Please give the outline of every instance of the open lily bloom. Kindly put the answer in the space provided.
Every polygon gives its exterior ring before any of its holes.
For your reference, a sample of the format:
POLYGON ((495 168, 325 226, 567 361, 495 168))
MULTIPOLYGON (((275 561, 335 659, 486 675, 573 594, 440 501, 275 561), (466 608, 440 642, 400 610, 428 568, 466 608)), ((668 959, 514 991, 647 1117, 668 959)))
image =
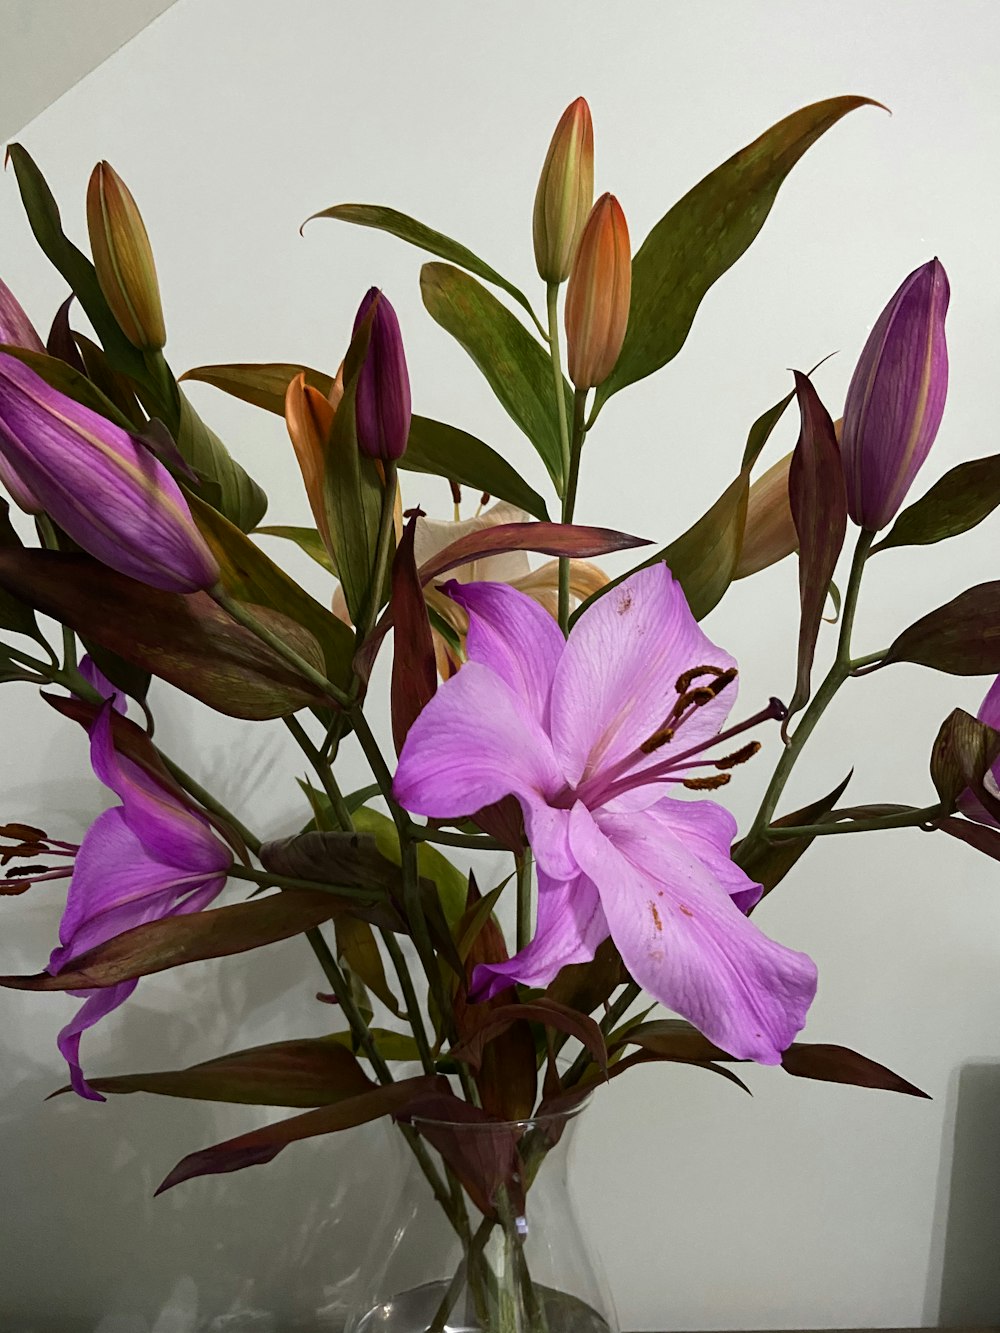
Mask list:
POLYGON ((517 590, 499 584, 449 585, 447 591, 468 612, 467 664, 440 688, 409 731, 393 785, 397 799, 409 810, 432 818, 459 819, 512 793, 521 805, 538 869, 538 918, 533 941, 509 962, 479 966, 474 976, 474 995, 484 999, 516 983, 545 987, 566 964, 587 961, 610 933, 635 981, 733 1056, 776 1064, 803 1024, 816 988, 816 968, 808 957, 768 939, 745 915, 762 892, 729 858, 736 821, 715 802, 671 797, 678 785, 713 786, 725 779, 722 770, 746 752, 706 762, 702 752, 716 741, 735 692, 736 663, 705 637, 666 566, 659 564, 635 573, 585 612, 566 641, 548 612, 517 590))
MULTIPOLYGON (((231 851, 214 835, 205 817, 184 804, 114 746, 112 703, 106 702, 91 730, 91 762, 97 777, 119 797, 121 804, 101 814, 88 829, 77 855, 59 932, 60 944, 50 958, 48 970, 55 975, 72 959, 136 926, 165 917, 194 912, 206 907, 224 887, 232 859, 231 851)), ((57 1046, 69 1065, 73 1089, 83 1097, 104 1101, 85 1081, 78 1056, 82 1033, 125 1001, 135 989, 138 981, 128 980, 110 987, 73 993, 85 1000, 73 1020, 60 1032, 57 1046)))

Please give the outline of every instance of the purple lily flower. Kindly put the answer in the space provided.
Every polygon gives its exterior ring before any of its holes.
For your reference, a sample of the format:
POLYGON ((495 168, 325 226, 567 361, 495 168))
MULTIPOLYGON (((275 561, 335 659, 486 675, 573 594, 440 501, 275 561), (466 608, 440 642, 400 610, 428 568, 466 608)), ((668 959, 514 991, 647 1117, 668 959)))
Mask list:
POLYGON ((357 441, 360 449, 370 457, 387 461, 399 459, 405 452, 411 423, 411 402, 409 378, 399 323, 392 305, 378 289, 373 287, 367 292, 358 310, 354 325, 355 334, 374 304, 370 342, 357 382, 355 406, 357 441))
MULTIPOLYGON (((45 346, 26 313, 7 285, 0 279, 0 343, 39 353, 45 353, 45 346)), ((0 453, 0 481, 17 506, 26 513, 33 514, 39 513, 43 508, 21 481, 0 453)))
MULTIPOLYGON (((983 824, 999 827, 997 819, 986 808, 971 789, 967 789, 959 795, 957 802, 958 809, 967 817, 983 824)), ((1000 732, 1000 675, 991 686, 983 700, 977 713, 977 720, 1000 732)), ((992 794, 1000 798, 1000 760, 998 758, 985 778, 985 784, 992 789, 992 794)))
POLYGON ((169 472, 140 441, 108 420, 50 387, 38 374, 9 354, 0 353, 0 456, 50 516, 79 546, 109 567, 156 588, 179 593, 210 589, 219 579, 219 566, 194 522, 185 499, 169 472))
POLYGON ((936 258, 909 274, 881 314, 865 345, 850 384, 844 409, 841 442, 850 516, 859 526, 876 532, 888 525, 897 513, 936 436, 944 410, 948 381, 948 359, 944 322, 951 292, 944 268, 936 258))
POLYGON ((485 999, 516 983, 545 987, 566 964, 587 961, 610 934, 635 980, 660 1002, 688 1019, 716 1044, 736 1057, 775 1064, 802 1026, 817 985, 812 960, 769 939, 745 916, 762 892, 729 858, 736 821, 711 800, 677 800, 668 794, 680 785, 699 790, 723 784, 727 768, 749 756, 755 745, 716 760, 705 760, 703 750, 744 727, 719 734, 735 692, 736 662, 706 639, 666 566, 659 564, 637 572, 587 609, 566 641, 551 617, 531 598, 500 584, 450 584, 446 591, 468 611, 467 663, 441 687, 413 724, 401 753, 393 791, 403 807, 428 817, 458 819, 513 793, 522 807, 538 870, 538 918, 533 941, 509 962, 479 965, 474 975, 473 995, 485 999))
POLYGON ((89 654, 85 654, 79 663, 78 670, 83 679, 105 700, 110 702, 115 712, 123 715, 127 714, 127 698, 123 692, 115 686, 111 682, 100 669, 89 654))
MULTIPOLYGON (((59 933, 60 944, 52 954, 47 968, 54 976, 75 957, 142 923, 202 910, 223 890, 232 861, 232 853, 216 836, 203 815, 179 801, 141 767, 115 749, 112 701, 107 701, 91 729, 91 762, 96 776, 118 796, 122 804, 102 813, 87 830, 77 855, 59 933)), ((138 980, 129 980, 107 988, 71 992, 85 1001, 72 1020, 59 1034, 56 1044, 69 1066, 73 1090, 92 1101, 105 1099, 87 1084, 80 1065, 79 1050, 82 1033, 124 1002, 134 991, 138 980)))

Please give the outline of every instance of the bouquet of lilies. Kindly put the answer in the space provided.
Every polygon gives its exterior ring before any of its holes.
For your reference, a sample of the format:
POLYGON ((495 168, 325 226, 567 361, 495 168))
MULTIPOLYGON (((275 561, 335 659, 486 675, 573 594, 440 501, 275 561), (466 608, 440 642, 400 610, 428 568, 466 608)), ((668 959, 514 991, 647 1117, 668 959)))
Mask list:
POLYGON ((927 805, 841 805, 846 782, 795 811, 780 811, 785 785, 825 709, 848 679, 908 662, 959 675, 1000 672, 1000 582, 975 585, 873 650, 853 643, 852 627, 867 562, 888 548, 943 541, 976 525, 1000 502, 1000 455, 962 463, 904 509, 946 406, 948 278, 935 258, 908 275, 872 327, 836 422, 805 371, 753 424, 732 482, 703 516, 645 540, 575 521, 576 486, 591 436, 610 398, 677 355, 707 290, 751 245, 792 165, 825 131, 868 99, 839 96, 791 114, 709 174, 660 219, 633 257, 624 212, 611 193, 594 200, 593 129, 586 101, 574 101, 557 125, 538 183, 532 233, 545 310, 463 245, 390 207, 341 203, 315 216, 381 229, 432 255, 419 275, 428 314, 458 341, 543 462, 552 495, 541 496, 496 449, 457 426, 413 414, 403 339, 390 299, 374 288, 360 302, 340 367, 238 363, 172 373, 150 242, 132 195, 107 162, 95 167, 86 197, 91 259, 68 238, 40 170, 19 144, 8 150, 33 234, 70 289, 44 342, 14 296, 0 282, 0 481, 27 521, 0 519, 0 678, 40 686, 42 699, 86 733, 94 774, 117 798, 75 845, 43 830, 30 810, 2 828, 3 895, 68 891, 56 948, 37 975, 0 977, 4 987, 71 994, 78 1002, 58 1041, 74 1092, 90 1100, 132 1091, 295 1109, 296 1113, 185 1157, 160 1186, 268 1162, 294 1141, 394 1117, 450 1218, 468 1235, 468 1206, 505 1227, 533 1173, 516 1126, 574 1105, 598 1085, 645 1061, 685 1062, 734 1079, 738 1061, 780 1066, 789 1074, 923 1095, 895 1072, 845 1047, 798 1041, 818 982, 813 961, 758 929, 753 909, 823 837, 909 825, 942 832, 1000 859, 1000 681, 974 717, 956 708, 933 742, 927 805), (185 1069, 100 1077, 90 1068, 83 1034, 126 1002, 146 974, 249 952, 301 933, 311 946, 336 1010, 332 1033, 229 1053, 185 1069), (281 720, 311 773, 301 784, 302 831, 277 838, 249 828, 155 739, 154 714, 165 684, 234 719, 281 720), (722 597, 752 590, 754 573, 788 556, 797 560, 801 623, 788 697, 738 704, 738 663, 701 625, 722 597), (266 495, 192 408, 182 381, 201 381, 284 418, 315 527, 264 526, 266 495), (741 836, 723 798, 772 727, 784 742, 757 816, 741 836), (311 597, 270 555, 275 539, 296 543, 332 577, 326 602, 311 597), (377 657, 391 655, 391 756, 372 728, 369 684, 377 657), (450 524, 405 505, 451 489, 458 519, 463 487, 483 499, 480 515, 450 524), (452 1121, 510 1127, 473 1161, 439 1128, 452 1121), (801 419, 795 450, 755 479, 758 457, 787 409, 801 419), (370 766, 370 784, 343 791, 338 753, 351 736, 370 766), (497 852, 498 882, 480 885, 468 870, 469 850, 497 852), (591 560, 629 552, 632 569, 612 580, 591 560), (412 1122, 438 1123, 434 1159, 412 1122), (836 581, 850 529, 853 551, 842 595, 836 581))

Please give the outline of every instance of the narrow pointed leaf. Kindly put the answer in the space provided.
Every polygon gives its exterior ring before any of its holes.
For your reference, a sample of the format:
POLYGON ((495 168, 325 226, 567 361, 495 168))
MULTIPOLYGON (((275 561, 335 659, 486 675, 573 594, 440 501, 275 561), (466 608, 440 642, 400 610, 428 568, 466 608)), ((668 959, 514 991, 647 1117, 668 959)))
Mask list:
MULTIPOLYGON (((545 350, 512 313, 483 286, 461 270, 447 264, 428 263, 421 269, 421 290, 425 306, 433 319, 460 343, 483 374, 500 403, 537 450, 557 490, 561 490, 562 458, 558 417, 551 363, 545 350)), ((564 380, 568 418, 572 418, 571 390, 564 380)))
POLYGON ((390 694, 392 733, 397 756, 402 749, 407 733, 419 714, 437 691, 437 672, 434 646, 422 588, 414 558, 414 544, 417 516, 413 515, 408 522, 392 565, 390 606, 394 629, 394 644, 390 694))
POLYGON ((237 1104, 305 1108, 324 1106, 355 1096, 375 1086, 348 1049, 332 1036, 282 1041, 228 1054, 184 1069, 89 1079, 90 1086, 105 1094, 149 1093, 172 1097, 237 1104))
POLYGON ((402 877, 400 869, 378 849, 375 838, 367 833, 317 830, 296 834, 289 837, 265 842, 260 850, 260 859, 264 868, 278 875, 364 890, 379 896, 402 895, 402 877))
MULTIPOLYGON (((409 1034, 400 1033, 379 1027, 371 1027, 370 1031, 379 1054, 387 1061, 412 1062, 419 1060, 419 1051, 415 1039, 409 1034)), ((349 1030, 332 1034, 329 1040, 353 1050, 353 1037, 349 1030)), ((356 1053, 359 1059, 367 1058, 362 1048, 356 1053)))
POLYGON ((810 105, 783 119, 716 169, 685 195, 655 226, 632 260, 632 300, 624 346, 612 375, 598 390, 598 406, 620 389, 654 372, 673 358, 684 343, 702 299, 715 281, 741 257, 763 226, 782 182, 807 149, 848 112, 863 105, 879 105, 861 96, 841 96, 810 105))
POLYGON ((529 315, 533 315, 531 304, 521 291, 466 247, 443 234, 394 209, 383 206, 346 203, 332 206, 313 215, 308 221, 318 218, 338 220, 387 232, 423 250, 460 267, 507 292, 529 315))
POLYGON ((785 1051, 782 1058, 782 1066, 787 1073, 800 1077, 895 1092, 920 1098, 929 1098, 928 1094, 886 1067, 846 1047, 823 1043, 805 1043, 795 1042, 785 1051))
POLYGON ((228 593, 237 599, 267 607, 288 617, 313 636, 322 649, 326 676, 335 683, 346 686, 349 681, 354 647, 354 636, 350 629, 327 608, 311 596, 276 564, 242 531, 211 506, 192 498, 191 504, 192 514, 220 567, 222 583, 228 593))
POLYGON ((336 569, 318 531, 314 528, 284 525, 258 527, 255 531, 255 535, 264 535, 277 537, 294 542, 305 553, 329 573, 336 576, 336 569))
POLYGON ((507 1030, 511 1024, 519 1022, 535 1022, 562 1032, 577 1039, 587 1050, 600 1069, 607 1070, 607 1052, 602 1031, 592 1018, 545 997, 514 1004, 503 1004, 493 1009, 471 1037, 451 1053, 476 1069, 482 1061, 484 1049, 491 1040, 507 1030))
MULTIPOLYGON (((800 838, 784 838, 771 842, 762 842, 748 849, 748 854, 741 854, 741 844, 737 843, 733 850, 733 859, 752 880, 762 885, 764 897, 787 875, 815 839, 809 836, 800 838)), ((818 822, 835 807, 853 775, 853 769, 834 789, 825 796, 796 811, 775 820, 773 827, 793 828, 797 825, 810 825, 818 822)))
POLYGON ((789 718, 810 700, 812 666, 827 595, 847 531, 847 500, 842 466, 833 423, 807 376, 795 371, 795 382, 801 417, 800 433, 789 470, 789 498, 799 546, 800 621, 796 685, 783 726, 784 735, 789 718))
POLYGON ((580 525, 545 522, 501 524, 469 533, 453 542, 421 566, 419 572, 421 581, 424 585, 450 570, 485 556, 520 550, 531 551, 554 556, 564 555, 579 558, 587 558, 648 545, 648 541, 610 529, 580 525))
MULTIPOLYGON (((417 846, 417 864, 420 877, 433 883, 446 921, 451 928, 462 917, 468 892, 466 878, 440 850, 425 841, 417 846)), ((353 818, 357 831, 373 836, 380 853, 398 867, 402 863, 397 829, 389 817, 368 807, 362 807, 355 812, 353 818)))
POLYGON ((400 1005, 388 982, 378 944, 372 927, 368 922, 356 917, 344 915, 337 920, 335 930, 338 955, 354 975, 397 1017, 401 1017, 400 1005))
POLYGON ((368 1090, 328 1105, 242 1135, 187 1156, 172 1170, 157 1190, 157 1195, 195 1176, 225 1173, 272 1161, 289 1143, 354 1127, 391 1114, 399 1114, 420 1095, 425 1095, 445 1082, 442 1078, 421 1076, 368 1090))
POLYGON ((184 458, 209 483, 202 496, 216 505, 226 517, 244 531, 250 531, 259 524, 267 508, 267 496, 261 488, 231 456, 222 441, 202 420, 182 391, 179 391, 179 418, 175 435, 177 446, 184 458), (217 497, 210 487, 214 485, 218 487, 217 497))
POLYGON ((750 428, 740 470, 748 472, 752 469, 771 435, 795 395, 794 389, 759 416, 750 428))
POLYGON ((610 937, 599 946, 593 960, 585 963, 564 966, 546 989, 546 997, 582 1013, 590 1014, 603 1005, 626 979, 620 954, 610 937))
MULTIPOLYGON (((452 480, 477 492, 510 502, 538 519, 547 520, 548 515, 544 499, 529 486, 502 456, 477 438, 457 428, 427 417, 413 416, 407 449, 400 461, 400 467, 414 472, 430 474, 452 480)), ((409 488, 415 488, 417 484, 410 482, 409 488)))
POLYGON ((46 343, 46 351, 52 356, 64 361, 81 374, 86 374, 87 370, 74 337, 69 318, 71 308, 75 298, 72 293, 59 307, 53 319, 46 343))
POLYGON ((1000 504, 1000 454, 962 463, 946 473, 926 494, 900 513, 888 534, 872 548, 872 552, 899 546, 932 544, 965 532, 978 525, 1000 504))
POLYGON ((1000 675, 1000 581, 992 581, 970 588, 951 601, 922 617, 898 636, 878 665, 882 667, 897 662, 911 662, 953 675, 1000 675))
POLYGON ((227 906, 160 919, 137 926, 68 961, 58 975, 10 976, 0 977, 0 986, 12 989, 39 991, 61 991, 110 987, 125 981, 189 963, 224 957, 254 949, 300 934, 331 919, 341 907, 335 896, 318 891, 291 890, 227 906))
POLYGON ((73 333, 72 338, 86 376, 132 425, 132 429, 141 432, 147 424, 147 418, 137 398, 133 382, 113 368, 104 350, 91 339, 80 333, 73 333))
POLYGON ((496 1218, 499 1193, 504 1190, 509 1205, 519 1214, 523 1208, 524 1191, 516 1131, 508 1124, 496 1121, 482 1109, 442 1091, 414 1100, 406 1114, 422 1137, 437 1150, 460 1181, 477 1209, 486 1217, 496 1218))
POLYGON ((304 373, 307 384, 315 388, 327 398, 333 386, 333 377, 302 365, 291 363, 236 363, 194 367, 179 376, 179 382, 192 381, 206 383, 252 405, 257 406, 280 416, 284 416, 285 398, 289 383, 299 375, 304 373))
MULTIPOLYGON (((186 595, 159 591, 111 570, 87 556, 40 551, 0 550, 0 587, 11 590, 34 607, 121 656, 125 660, 165 680, 218 711, 234 717, 260 719, 284 716, 306 706, 328 702, 276 653, 227 615, 205 592, 186 595)), ((257 608, 259 616, 319 671, 323 669, 322 654, 314 637, 286 617, 267 608, 257 608)))

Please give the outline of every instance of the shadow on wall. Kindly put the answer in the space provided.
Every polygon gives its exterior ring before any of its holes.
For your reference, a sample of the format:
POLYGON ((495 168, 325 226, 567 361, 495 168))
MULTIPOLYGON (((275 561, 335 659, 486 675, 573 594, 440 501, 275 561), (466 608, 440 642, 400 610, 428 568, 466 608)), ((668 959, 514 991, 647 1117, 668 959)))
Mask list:
POLYGON ((924 1312, 926 1324, 945 1328, 1000 1325, 1000 1066, 996 1063, 967 1063, 952 1077, 944 1121, 941 1161, 924 1312))

